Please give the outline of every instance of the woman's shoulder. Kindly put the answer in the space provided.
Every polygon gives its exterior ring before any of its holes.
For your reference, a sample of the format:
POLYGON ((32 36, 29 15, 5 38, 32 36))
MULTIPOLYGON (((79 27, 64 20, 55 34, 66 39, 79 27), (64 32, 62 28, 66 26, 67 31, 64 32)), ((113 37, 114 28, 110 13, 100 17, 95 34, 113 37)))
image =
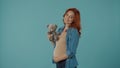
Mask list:
POLYGON ((69 31, 75 33, 73 32, 77 32, 79 31, 75 28, 71 27, 67 30, 69 31))
POLYGON ((72 27, 68 29, 68 33, 72 35, 79 36, 79 33, 77 29, 72 27))
POLYGON ((57 29, 64 29, 64 26, 62 26, 57 29))
MULTIPOLYGON (((70 27, 67 31, 68 34, 79 34, 77 29, 73 27, 70 27)), ((59 28, 58 31, 59 32, 61 33, 63 31, 64 27, 65 26, 63 26, 59 28)))
POLYGON ((64 29, 64 26, 60 26, 62 27, 59 27, 57 31, 60 32, 64 29))

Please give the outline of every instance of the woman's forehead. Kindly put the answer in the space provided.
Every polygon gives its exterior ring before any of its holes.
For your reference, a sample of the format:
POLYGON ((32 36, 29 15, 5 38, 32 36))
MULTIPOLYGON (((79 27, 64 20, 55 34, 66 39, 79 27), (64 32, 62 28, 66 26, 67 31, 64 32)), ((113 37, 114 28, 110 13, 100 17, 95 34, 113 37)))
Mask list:
POLYGON ((68 11, 66 14, 74 15, 74 12, 72 11, 68 11))

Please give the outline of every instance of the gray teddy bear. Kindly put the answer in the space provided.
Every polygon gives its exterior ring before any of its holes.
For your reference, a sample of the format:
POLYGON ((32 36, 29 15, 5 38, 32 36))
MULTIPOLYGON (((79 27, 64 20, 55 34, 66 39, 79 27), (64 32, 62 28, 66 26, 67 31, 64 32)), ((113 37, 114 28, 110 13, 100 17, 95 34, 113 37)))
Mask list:
POLYGON ((48 25, 47 26, 48 30, 48 34, 51 34, 52 36, 52 37, 48 39, 55 44, 55 43, 59 38, 58 39, 59 33, 56 32, 57 26, 56 24, 50 24, 48 25))

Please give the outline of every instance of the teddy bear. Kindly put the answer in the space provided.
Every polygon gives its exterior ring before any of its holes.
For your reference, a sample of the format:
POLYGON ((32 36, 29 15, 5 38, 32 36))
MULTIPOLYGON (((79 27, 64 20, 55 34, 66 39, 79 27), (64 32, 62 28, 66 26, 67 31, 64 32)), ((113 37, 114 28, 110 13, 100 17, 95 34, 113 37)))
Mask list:
POLYGON ((57 26, 56 24, 48 24, 47 26, 48 30, 48 34, 51 34, 52 37, 49 38, 50 41, 55 44, 55 42, 59 39, 58 35, 59 37, 59 33, 56 32, 57 26))

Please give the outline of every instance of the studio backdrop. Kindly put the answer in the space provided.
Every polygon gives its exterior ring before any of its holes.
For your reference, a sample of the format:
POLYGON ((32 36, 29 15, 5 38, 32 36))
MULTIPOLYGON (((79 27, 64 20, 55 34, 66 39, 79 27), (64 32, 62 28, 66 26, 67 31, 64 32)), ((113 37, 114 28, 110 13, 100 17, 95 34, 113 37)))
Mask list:
POLYGON ((49 41, 47 37, 47 33, 48 29, 47 28, 47 24, 52 24, 50 23, 57 24, 59 28, 60 27, 63 26, 63 15, 67 8, 77 8, 80 12, 81 19, 82 33, 77 50, 76 56, 79 64, 77 68, 120 68, 120 1, 118 0, 0 0, 0 68, 55 68, 56 66, 52 62, 53 47, 51 43, 49 41))

